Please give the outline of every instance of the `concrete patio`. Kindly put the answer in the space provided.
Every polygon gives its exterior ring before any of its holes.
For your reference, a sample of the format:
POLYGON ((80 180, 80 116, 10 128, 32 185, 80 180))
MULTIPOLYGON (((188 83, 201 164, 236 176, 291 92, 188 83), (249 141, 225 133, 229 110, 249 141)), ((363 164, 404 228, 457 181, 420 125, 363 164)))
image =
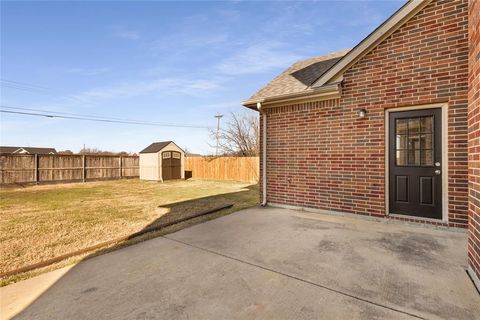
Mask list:
POLYGON ((441 230, 399 223, 371 221, 357 218, 326 215, 272 208, 251 208, 168 235, 87 260, 75 266, 59 270, 0 289, 2 319, 17 313, 17 319, 283 319, 411 319, 415 318, 440 319, 480 319, 480 296, 465 272, 466 258, 466 233, 456 230, 441 230))

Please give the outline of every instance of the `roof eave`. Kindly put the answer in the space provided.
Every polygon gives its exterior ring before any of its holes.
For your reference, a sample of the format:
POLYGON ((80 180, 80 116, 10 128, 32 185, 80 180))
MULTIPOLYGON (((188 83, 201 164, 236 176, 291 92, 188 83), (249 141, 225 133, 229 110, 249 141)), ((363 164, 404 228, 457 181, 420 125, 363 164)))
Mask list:
POLYGON ((410 0, 382 24, 363 40, 340 60, 331 68, 312 84, 312 88, 316 88, 324 86, 333 80, 334 81, 339 77, 349 68, 389 36, 406 22, 414 16, 421 10, 427 6, 432 0, 410 0))
POLYGON ((315 88, 309 88, 304 91, 300 92, 293 93, 280 95, 269 97, 254 99, 245 100, 241 102, 243 106, 250 108, 256 109, 257 103, 261 103, 263 107, 264 106, 268 106, 277 105, 280 103, 296 103, 301 102, 305 100, 322 100, 333 99, 341 96, 341 84, 342 83, 338 82, 315 88))

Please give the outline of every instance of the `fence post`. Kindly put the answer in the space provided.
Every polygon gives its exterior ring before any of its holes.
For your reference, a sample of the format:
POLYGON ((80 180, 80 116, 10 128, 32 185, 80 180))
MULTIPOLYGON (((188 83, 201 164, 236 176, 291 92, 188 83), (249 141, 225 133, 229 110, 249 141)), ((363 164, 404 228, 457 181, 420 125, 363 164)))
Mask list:
POLYGON ((35 183, 38 184, 39 180, 39 169, 38 154, 35 154, 34 157, 34 167, 35 165, 34 177, 35 183))
POLYGON ((82 181, 85 182, 86 182, 86 159, 85 155, 82 155, 82 181))
POLYGON ((119 177, 121 180, 122 176, 122 165, 123 167, 122 161, 122 157, 120 154, 119 159, 119 177))

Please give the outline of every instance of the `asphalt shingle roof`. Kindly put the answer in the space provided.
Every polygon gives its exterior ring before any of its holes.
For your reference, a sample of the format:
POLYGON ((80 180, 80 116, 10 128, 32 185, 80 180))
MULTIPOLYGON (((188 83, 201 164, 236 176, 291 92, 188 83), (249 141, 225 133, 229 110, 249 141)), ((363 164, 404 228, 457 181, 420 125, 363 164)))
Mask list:
POLYGON ((169 144, 173 142, 174 141, 164 141, 162 142, 155 142, 151 144, 140 152, 141 153, 156 153, 163 149, 164 148, 169 144))
POLYGON ((12 153, 20 148, 21 147, 5 146, 0 146, 0 153, 12 153))
POLYGON ((289 94, 300 93, 308 88, 322 75, 344 56, 350 49, 340 51, 331 53, 317 57, 306 59, 295 63, 252 96, 247 101, 261 100, 262 99, 289 94))
POLYGON ((57 152, 55 148, 51 148, 33 147, 25 147, 5 146, 0 146, 0 153, 12 153, 20 149, 24 149, 25 150, 30 154, 51 154, 49 153, 57 154, 57 152))
POLYGON ((21 147, 24 149, 29 153, 32 154, 49 154, 51 153, 56 154, 57 152, 55 148, 50 148, 32 147, 21 147))

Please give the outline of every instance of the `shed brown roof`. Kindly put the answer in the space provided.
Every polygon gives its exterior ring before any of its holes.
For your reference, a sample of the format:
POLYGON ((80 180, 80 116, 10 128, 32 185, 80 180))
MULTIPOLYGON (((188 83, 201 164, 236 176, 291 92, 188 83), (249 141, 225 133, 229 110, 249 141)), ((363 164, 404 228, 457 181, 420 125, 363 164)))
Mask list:
POLYGON ((174 141, 163 141, 161 142, 155 142, 151 144, 140 152, 141 153, 156 153, 163 149, 164 148, 169 144, 173 142, 174 141))
POLYGON ((335 52, 320 56, 299 61, 295 63, 252 96, 246 101, 244 101, 244 104, 250 103, 267 98, 289 94, 300 93, 308 88, 322 75, 327 71, 347 53, 351 49, 347 49, 335 52))
POLYGON ((170 144, 171 143, 172 143, 184 152, 182 148, 178 147, 179 146, 172 141, 163 141, 161 142, 155 142, 151 144, 147 147, 138 153, 156 153, 160 151, 170 144))

